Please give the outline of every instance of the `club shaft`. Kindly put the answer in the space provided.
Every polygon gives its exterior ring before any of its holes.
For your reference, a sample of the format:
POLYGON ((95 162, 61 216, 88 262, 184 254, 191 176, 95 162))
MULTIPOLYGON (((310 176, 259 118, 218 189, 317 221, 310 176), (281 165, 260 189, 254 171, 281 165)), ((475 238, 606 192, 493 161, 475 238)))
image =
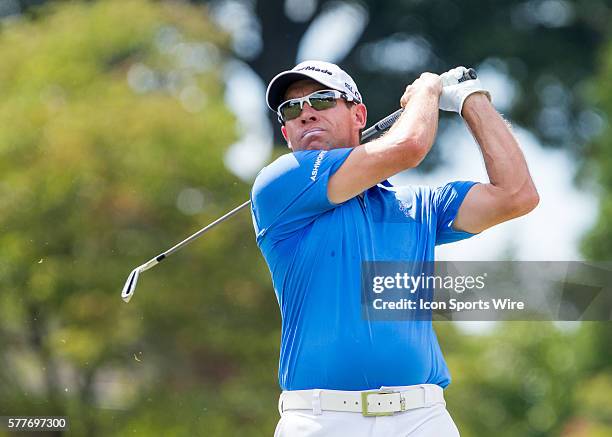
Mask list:
MULTIPOLYGON (((209 230, 232 216, 250 204, 252 200, 248 200, 193 234, 169 249, 148 261, 139 268, 141 272, 145 271, 157 264, 170 255, 196 239, 209 230)), ((362 142, 377 134, 389 128, 399 117, 403 110, 399 109, 393 113, 378 122, 373 126, 362 133, 362 142)))
MULTIPOLYGON (((248 200, 185 239, 169 249, 146 262, 132 271, 126 282, 122 291, 122 298, 125 302, 129 302, 135 290, 139 274, 153 267, 170 255, 196 239, 209 230, 234 215, 247 206, 252 202, 248 200)), ((363 132, 361 139, 362 143, 374 136, 390 128, 397 120, 403 112, 403 107, 384 118, 368 129, 363 132)), ((471 68, 457 81, 462 82, 468 80, 477 78, 476 72, 471 68)))
MULTIPOLYGON (((248 200, 227 213, 187 238, 161 254, 153 258, 138 268, 141 272, 145 271, 157 264, 170 255, 196 239, 215 226, 229 218, 250 204, 252 200, 248 200)), ((371 127, 364 131, 362 135, 361 143, 380 133, 390 128, 397 120, 403 112, 402 107, 376 123, 371 127)), ((475 79, 477 76, 474 69, 469 69, 459 81, 460 82, 471 79, 475 79)))
POLYGON ((252 201, 248 200, 222 216, 177 244, 164 252, 148 261, 140 267, 140 272, 145 271, 157 264, 170 255, 196 239, 209 230, 232 216, 251 203, 252 201))
POLYGON ((169 255, 178 250, 215 226, 224 221, 238 212, 243 208, 250 204, 250 199, 214 221, 203 228, 168 250, 162 254, 164 257, 169 255))

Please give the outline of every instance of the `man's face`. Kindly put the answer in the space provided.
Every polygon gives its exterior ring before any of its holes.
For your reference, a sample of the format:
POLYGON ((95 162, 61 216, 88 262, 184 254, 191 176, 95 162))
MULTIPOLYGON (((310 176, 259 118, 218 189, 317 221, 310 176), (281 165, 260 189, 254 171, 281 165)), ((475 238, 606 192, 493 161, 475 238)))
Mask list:
MULTIPOLYGON (((308 103, 304 103, 302 111, 298 117, 287 121, 281 129, 284 137, 293 151, 304 150, 328 150, 343 147, 356 147, 359 143, 359 130, 365 126, 366 118, 366 112, 364 104, 346 104, 345 100, 339 99, 334 107, 319 111, 312 108, 308 103)), ((290 85, 285 94, 285 100, 306 96, 318 90, 330 89, 319 83, 311 80, 301 80, 290 85)))

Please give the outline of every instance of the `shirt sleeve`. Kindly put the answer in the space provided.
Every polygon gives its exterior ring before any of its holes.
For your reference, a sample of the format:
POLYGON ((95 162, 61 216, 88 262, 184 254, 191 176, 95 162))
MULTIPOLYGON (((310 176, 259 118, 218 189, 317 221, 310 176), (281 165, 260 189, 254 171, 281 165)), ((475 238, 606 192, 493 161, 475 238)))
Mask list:
POLYGON ((437 223, 436 226, 437 230, 436 235, 436 245, 445 244, 469 238, 476 234, 463 231, 458 231, 452 228, 453 223, 459 208, 468 192, 477 182, 467 181, 455 181, 438 188, 433 191, 433 206, 435 210, 437 223))
POLYGON ((251 207, 253 221, 258 242, 266 235, 276 239, 283 239, 312 222, 318 216, 338 206, 328 200, 327 189, 329 179, 344 162, 352 150, 351 148, 328 150, 300 151, 283 155, 259 173, 253 185, 251 196, 252 202, 251 207))

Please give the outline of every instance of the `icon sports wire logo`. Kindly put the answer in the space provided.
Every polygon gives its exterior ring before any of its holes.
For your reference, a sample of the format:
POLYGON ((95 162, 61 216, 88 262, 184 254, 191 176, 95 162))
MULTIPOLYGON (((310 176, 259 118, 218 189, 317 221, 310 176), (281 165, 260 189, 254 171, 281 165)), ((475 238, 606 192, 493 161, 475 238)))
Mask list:
POLYGON ((315 160, 311 174, 311 175, 310 179, 314 182, 316 179, 317 174, 323 158, 327 152, 328 151, 321 151, 315 160))
POLYGON ((380 261, 363 261, 361 268, 361 301, 362 317, 366 320, 378 321, 407 320, 432 320, 433 315, 446 320, 497 321, 505 320, 612 321, 612 262, 592 262, 588 263, 552 261, 438 261, 434 262, 380 261))

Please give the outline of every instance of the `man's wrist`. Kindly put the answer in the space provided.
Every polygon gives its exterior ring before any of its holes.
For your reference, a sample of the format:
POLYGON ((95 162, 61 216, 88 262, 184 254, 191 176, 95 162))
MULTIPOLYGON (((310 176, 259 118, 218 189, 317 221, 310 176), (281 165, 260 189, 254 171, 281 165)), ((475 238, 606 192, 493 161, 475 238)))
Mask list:
POLYGON ((431 85, 427 85, 429 86, 422 86, 418 88, 415 90, 415 94, 417 94, 435 97, 439 97, 441 93, 441 88, 438 90, 435 86, 431 85))
POLYGON ((471 112, 478 112, 482 108, 491 106, 491 103, 486 93, 484 92, 475 92, 466 97, 465 101, 463 102, 462 113, 463 118, 471 112))

